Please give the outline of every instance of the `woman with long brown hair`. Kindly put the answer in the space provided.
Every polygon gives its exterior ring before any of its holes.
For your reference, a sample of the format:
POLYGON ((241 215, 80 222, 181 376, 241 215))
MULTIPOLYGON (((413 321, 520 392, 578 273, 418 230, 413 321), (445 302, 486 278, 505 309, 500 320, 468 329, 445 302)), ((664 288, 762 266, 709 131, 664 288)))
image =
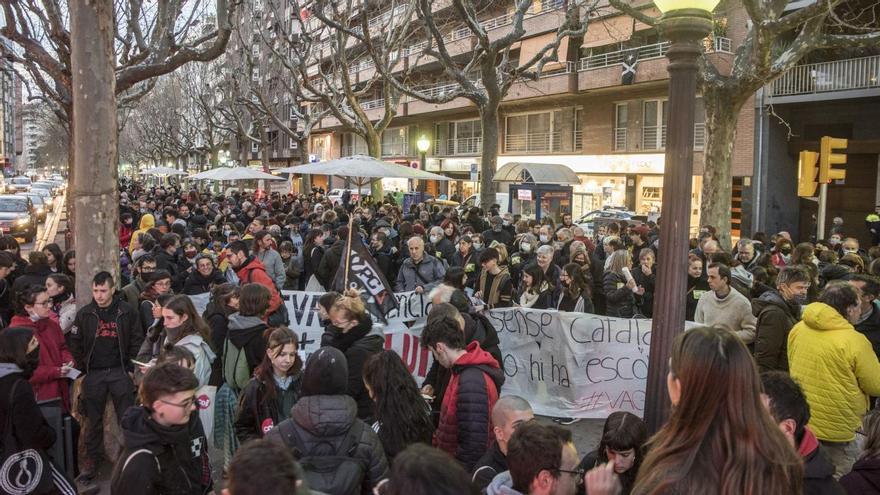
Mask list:
POLYGON ((241 443, 264 436, 270 429, 290 417, 292 408, 300 396, 302 361, 297 353, 298 341, 297 334, 286 326, 267 330, 264 334, 267 343, 267 348, 263 360, 255 369, 254 376, 243 390, 236 415, 235 424, 235 432, 241 443))
POLYGON ((676 336, 671 355, 667 386, 673 408, 670 419, 649 442, 648 454, 642 464, 632 493, 637 495, 670 494, 728 495, 751 494, 802 494, 803 469, 801 460, 769 415, 761 400, 761 385, 755 364, 743 342, 733 334, 724 330, 698 326, 676 336))
POLYGON ((216 355, 210 345, 210 330, 208 326, 198 313, 189 297, 184 295, 178 295, 171 298, 162 308, 162 313, 165 335, 164 346, 166 350, 175 346, 181 346, 187 348, 195 357, 195 365, 194 372, 199 381, 199 387, 207 385, 211 375, 212 363, 216 359, 216 355))

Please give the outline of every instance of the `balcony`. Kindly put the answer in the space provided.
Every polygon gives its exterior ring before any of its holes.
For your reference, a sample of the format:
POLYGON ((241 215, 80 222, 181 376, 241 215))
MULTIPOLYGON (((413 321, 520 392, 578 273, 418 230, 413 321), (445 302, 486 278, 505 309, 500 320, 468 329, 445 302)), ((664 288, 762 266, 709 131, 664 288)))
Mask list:
POLYGON ((627 151, 627 128, 623 128, 616 128, 614 131, 614 151, 627 151))
POLYGON ((583 150, 583 130, 574 130, 573 133, 573 143, 575 151, 579 151, 583 150))
MULTIPOLYGON (((642 146, 643 150, 660 150, 665 149, 667 134, 667 125, 660 126, 647 126, 642 128, 642 146)), ((706 132, 705 123, 695 123, 694 128, 694 149, 704 149, 706 141, 706 132)), ((626 129, 615 129, 615 151, 626 151, 626 129), (622 140, 620 135, 622 132, 622 140)))
POLYGON ((705 147, 706 139, 706 131, 704 123, 696 123, 694 129, 694 149, 702 149, 705 147))
MULTIPOLYGON (((639 62, 664 57, 670 46, 670 42, 662 42, 654 44, 641 46, 642 47, 626 49, 588 57, 581 58, 578 62, 578 71, 583 71, 611 66, 615 66, 621 64, 628 55, 637 49, 639 62)), ((719 37, 703 39, 705 52, 731 53, 732 43, 730 39, 719 37)))
MULTIPOLYGON (((565 0, 548 0, 543 2, 537 7, 533 4, 526 12, 524 19, 549 12, 563 9, 565 5, 565 0)), ((516 13, 509 13, 493 18, 481 22, 481 26, 487 31, 497 29, 505 26, 512 25, 516 13)))
POLYGON ((505 135, 505 144, 504 149, 505 153, 529 153, 550 152, 559 151, 560 147, 560 134, 557 132, 547 133, 509 134, 505 135))
POLYGON ((796 66, 771 83, 769 89, 769 97, 774 99, 783 98, 793 101, 835 99, 871 96, 880 94, 880 56, 865 57, 796 66))
POLYGON ((644 126, 642 130, 642 146, 643 150, 659 150, 665 148, 666 140, 666 125, 660 126, 644 126))
POLYGON ((472 137, 470 138, 463 138, 440 140, 435 140, 432 154, 435 156, 473 156, 482 153, 482 137, 472 137))
POLYGON ((392 157, 409 156, 409 148, 408 143, 404 142, 390 142, 388 143, 382 143, 381 148, 381 153, 382 157, 392 157))

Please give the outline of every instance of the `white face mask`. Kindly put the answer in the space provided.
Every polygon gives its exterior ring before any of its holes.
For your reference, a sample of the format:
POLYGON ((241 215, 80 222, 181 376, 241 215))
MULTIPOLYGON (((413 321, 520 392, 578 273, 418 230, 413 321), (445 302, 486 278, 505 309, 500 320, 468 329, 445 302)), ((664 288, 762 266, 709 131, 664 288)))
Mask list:
POLYGON ((532 247, 530 243, 522 243, 520 247, 521 251, 525 253, 527 253, 531 252, 532 247))
POLYGON ((437 244, 442 238, 442 236, 434 235, 430 236, 430 242, 437 244))
POLYGON ((549 236, 543 234, 539 236, 540 242, 545 243, 549 242, 549 236))
POLYGON ((478 242, 474 242, 473 245, 474 249, 481 249, 483 244, 478 242))

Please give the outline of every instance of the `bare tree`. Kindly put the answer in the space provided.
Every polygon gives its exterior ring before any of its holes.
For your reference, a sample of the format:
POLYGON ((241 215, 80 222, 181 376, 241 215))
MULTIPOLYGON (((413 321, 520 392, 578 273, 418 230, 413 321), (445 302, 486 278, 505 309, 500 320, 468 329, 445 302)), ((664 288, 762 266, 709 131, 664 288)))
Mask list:
MULTIPOLYGON (((749 29, 743 42, 736 50, 732 67, 728 72, 713 64, 710 58, 702 57, 699 85, 703 98, 706 114, 706 126, 705 165, 702 184, 701 223, 715 226, 724 245, 730 245, 732 181, 732 157, 738 117, 742 108, 756 91, 788 71, 814 50, 833 48, 850 48, 875 46, 880 38, 880 31, 877 24, 863 23, 865 12, 873 12, 877 5, 858 14, 853 8, 854 2, 839 0, 816 1, 796 10, 786 10, 789 1, 742 0, 742 4, 749 19, 749 29)), ((658 20, 632 7, 625 0, 609 0, 612 6, 646 24, 661 27, 658 20)), ((724 6, 717 12, 723 12, 724 6)))
POLYGON ((89 280, 100 269, 118 273, 118 237, 117 128, 116 115, 117 101, 125 104, 140 97, 151 89, 153 78, 172 72, 188 62, 213 60, 223 53, 231 33, 229 19, 234 13, 239 0, 217 0, 210 12, 206 4, 199 1, 147 2, 140 0, 108 0, 89 2, 58 0, 7 0, 2 2, 3 24, 0 33, 16 45, 17 50, 3 55, 21 65, 43 94, 57 103, 58 116, 68 124, 71 136, 73 226, 75 244, 81 255, 81 276, 77 277, 77 293, 83 303, 90 294, 89 280), (84 82, 102 87, 78 88, 81 106, 74 112, 74 94, 73 75, 77 69, 84 82), (73 40, 87 50, 97 50, 91 59, 86 52, 78 59, 83 65, 74 67, 73 40), (92 79, 84 77, 88 71, 105 69, 108 56, 113 78, 108 82, 102 73, 95 73, 92 79), (78 16, 82 30, 77 37, 67 26, 74 26, 74 15, 78 16), (85 136, 78 136, 77 122, 89 125, 85 136), (87 138, 97 136, 105 141, 91 144, 87 138), (112 103, 104 97, 107 88, 112 89, 112 103), (100 99, 86 103, 85 98, 91 95, 100 99), (110 46, 105 45, 104 35, 110 35, 110 46), (208 22, 208 12, 213 15, 213 22, 208 22), (108 32, 88 31, 99 28, 108 32), (78 152, 88 153, 80 159, 78 152))
POLYGON ((505 35, 495 36, 489 33, 495 26, 480 19, 482 3, 472 0, 451 0, 452 10, 445 14, 437 13, 431 0, 415 0, 418 15, 419 37, 424 42, 407 52, 406 56, 413 58, 411 65, 417 65, 419 56, 435 60, 442 66, 443 75, 453 82, 441 92, 431 91, 407 82, 405 74, 386 69, 387 65, 380 63, 384 48, 366 37, 363 41, 385 80, 398 91, 428 103, 443 104, 458 98, 465 98, 476 106, 481 120, 483 148, 481 153, 480 202, 484 205, 494 204, 496 188, 493 181, 499 152, 500 106, 514 82, 534 80, 542 76, 548 63, 558 62, 560 45, 568 40, 582 37, 586 31, 588 18, 598 2, 594 0, 570 0, 566 2, 544 2, 541 9, 560 10, 562 19, 554 37, 526 60, 518 60, 510 53, 527 34, 523 21, 537 13, 531 0, 517 0, 513 9, 502 20, 510 26, 505 35), (450 44, 465 38, 472 38, 476 40, 471 52, 463 56, 451 54, 450 44))

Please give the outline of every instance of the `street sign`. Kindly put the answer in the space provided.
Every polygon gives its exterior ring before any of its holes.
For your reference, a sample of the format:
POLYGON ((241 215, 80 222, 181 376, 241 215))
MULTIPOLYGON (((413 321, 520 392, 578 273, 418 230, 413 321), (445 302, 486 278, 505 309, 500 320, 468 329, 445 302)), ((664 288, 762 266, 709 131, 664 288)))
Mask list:
POLYGON ((474 163, 472 163, 470 169, 470 180, 475 183, 478 179, 478 164, 474 163))

